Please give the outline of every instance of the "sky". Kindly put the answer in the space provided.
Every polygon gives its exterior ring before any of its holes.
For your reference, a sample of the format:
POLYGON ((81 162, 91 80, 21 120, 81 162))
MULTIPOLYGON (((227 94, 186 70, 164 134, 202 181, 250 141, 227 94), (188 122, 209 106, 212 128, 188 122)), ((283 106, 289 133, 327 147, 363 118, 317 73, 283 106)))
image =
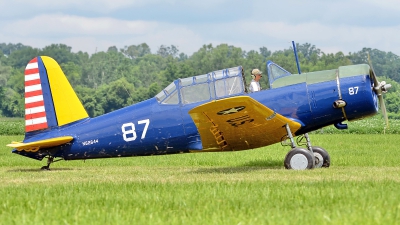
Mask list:
POLYGON ((287 49, 291 46, 291 40, 301 44, 310 43, 326 53, 336 53, 341 51, 345 54, 359 51, 366 47, 394 53, 400 57, 400 2, 396 0, 275 0, 203 0, 199 1, 181 0, 70 0, 66 1, 44 0, 0 0, 0 43, 20 43, 37 48, 41 48, 53 44, 65 44, 71 47, 73 52, 83 51, 91 54, 101 51, 106 51, 111 45, 120 49, 126 46, 147 43, 154 54, 161 45, 176 45, 181 53, 191 55, 206 44, 211 44, 215 47, 220 44, 226 44, 241 48, 245 51, 256 50, 264 46, 273 51, 287 49))

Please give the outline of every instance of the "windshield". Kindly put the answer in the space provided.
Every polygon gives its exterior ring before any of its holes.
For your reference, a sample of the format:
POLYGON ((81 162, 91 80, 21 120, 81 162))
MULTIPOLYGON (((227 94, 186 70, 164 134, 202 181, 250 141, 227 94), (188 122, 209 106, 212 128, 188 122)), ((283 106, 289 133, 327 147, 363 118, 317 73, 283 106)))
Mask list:
POLYGON ((278 65, 270 61, 267 64, 268 73, 269 79, 271 83, 275 80, 285 76, 290 76, 291 74, 291 73, 287 71, 278 65))
POLYGON ((178 96, 177 93, 176 86, 174 82, 173 82, 170 84, 164 89, 155 96, 156 100, 159 102, 163 102, 163 104, 178 104, 179 102, 178 96))

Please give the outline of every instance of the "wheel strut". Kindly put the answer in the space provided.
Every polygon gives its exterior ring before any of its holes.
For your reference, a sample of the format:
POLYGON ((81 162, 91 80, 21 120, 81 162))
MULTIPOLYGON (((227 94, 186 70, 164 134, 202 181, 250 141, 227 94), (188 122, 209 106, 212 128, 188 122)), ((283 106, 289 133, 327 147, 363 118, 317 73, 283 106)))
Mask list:
POLYGON ((287 136, 289 137, 291 144, 292 149, 296 148, 296 145, 292 134, 290 128, 288 124, 286 124, 285 127, 287 132, 287 136))
POLYGON ((304 136, 306 140, 306 145, 308 150, 313 154, 313 151, 310 139, 307 132, 306 134, 305 132, 304 136))

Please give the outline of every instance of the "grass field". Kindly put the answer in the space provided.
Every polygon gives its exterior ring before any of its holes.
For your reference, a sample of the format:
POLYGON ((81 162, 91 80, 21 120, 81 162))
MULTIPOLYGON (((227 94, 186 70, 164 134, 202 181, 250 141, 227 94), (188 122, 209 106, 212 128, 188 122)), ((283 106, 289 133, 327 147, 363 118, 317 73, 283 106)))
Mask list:
POLYGON ((394 134, 386 135, 369 135, 339 134, 321 135, 313 134, 311 138, 313 144, 326 148, 331 156, 331 167, 327 169, 318 169, 303 171, 284 170, 283 159, 289 149, 278 144, 260 149, 239 152, 191 154, 77 161, 62 161, 52 164, 52 171, 39 171, 45 162, 41 162, 10 153, 10 149, 4 146, 14 140, 21 140, 23 136, 0 136, 0 224, 400 224, 400 151, 398 150, 399 136, 394 134))

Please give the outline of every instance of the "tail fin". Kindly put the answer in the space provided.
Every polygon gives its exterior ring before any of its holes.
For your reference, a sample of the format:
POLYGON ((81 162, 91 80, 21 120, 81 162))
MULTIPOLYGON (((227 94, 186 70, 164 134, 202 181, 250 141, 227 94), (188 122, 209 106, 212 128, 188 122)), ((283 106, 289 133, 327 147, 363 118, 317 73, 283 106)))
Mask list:
POLYGON ((45 129, 49 129, 71 123, 88 117, 87 113, 57 62, 52 58, 45 56, 36 57, 29 62, 25 70, 25 115, 26 125, 25 129, 26 133, 45 129))

